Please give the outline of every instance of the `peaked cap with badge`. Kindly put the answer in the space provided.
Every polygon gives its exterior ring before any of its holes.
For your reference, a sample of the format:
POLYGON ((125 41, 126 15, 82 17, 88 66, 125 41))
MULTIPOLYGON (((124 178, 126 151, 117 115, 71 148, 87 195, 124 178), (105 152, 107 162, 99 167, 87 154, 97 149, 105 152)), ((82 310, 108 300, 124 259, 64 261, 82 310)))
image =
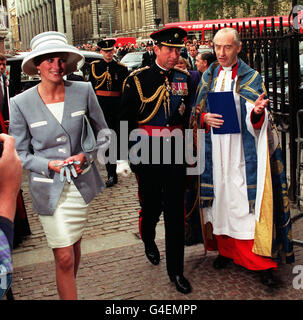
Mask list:
POLYGON ((115 46, 116 40, 114 39, 103 39, 101 40, 97 43, 97 44, 100 49, 104 51, 110 51, 114 49, 114 44, 115 46))
POLYGON ((186 37, 187 33, 184 29, 177 27, 172 27, 170 28, 165 28, 158 31, 152 33, 150 36, 154 41, 156 45, 161 45, 173 47, 180 47, 178 48, 184 47, 184 38, 186 37))
POLYGON ((154 45, 152 41, 148 41, 146 44, 146 48, 148 46, 153 46, 154 45))

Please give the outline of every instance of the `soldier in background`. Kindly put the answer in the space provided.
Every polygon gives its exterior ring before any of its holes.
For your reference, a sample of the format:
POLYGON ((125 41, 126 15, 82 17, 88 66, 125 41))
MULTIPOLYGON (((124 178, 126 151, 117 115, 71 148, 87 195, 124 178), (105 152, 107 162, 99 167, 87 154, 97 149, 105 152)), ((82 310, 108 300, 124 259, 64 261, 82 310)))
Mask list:
MULTIPOLYGON (((122 86, 124 81, 128 75, 128 71, 127 67, 113 59, 115 51, 114 45, 116 41, 113 39, 106 39, 96 43, 100 49, 100 52, 103 56, 103 60, 97 60, 92 62, 89 78, 92 84, 105 117, 108 127, 116 132, 118 138, 119 137, 118 128, 118 115, 121 97, 122 86)), ((118 182, 116 170, 117 166, 116 163, 107 163, 106 167, 108 178, 106 185, 107 187, 111 187, 118 182)))
POLYGON ((143 55, 142 62, 142 67, 149 66, 151 66, 154 62, 156 58, 156 54, 154 52, 153 47, 153 43, 152 41, 148 41, 146 45, 146 51, 143 55))

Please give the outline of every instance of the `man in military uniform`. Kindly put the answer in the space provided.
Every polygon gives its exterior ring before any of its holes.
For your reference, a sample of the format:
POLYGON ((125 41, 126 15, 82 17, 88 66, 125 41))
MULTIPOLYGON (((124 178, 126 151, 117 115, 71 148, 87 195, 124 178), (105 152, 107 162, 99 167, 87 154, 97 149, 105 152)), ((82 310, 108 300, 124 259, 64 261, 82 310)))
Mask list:
MULTIPOLYGON (((103 56, 103 60, 92 61, 89 79, 92 84, 105 117, 108 127, 116 132, 119 138, 118 129, 118 115, 121 97, 122 86, 124 81, 128 75, 128 71, 127 67, 113 59, 115 48, 114 49, 115 39, 106 39, 96 43, 101 50, 100 51, 103 56)), ((110 187, 117 183, 116 163, 107 163, 106 167, 108 178, 105 186, 110 187)))
MULTIPOLYGON (((145 246, 145 254, 152 264, 157 265, 160 261, 160 255, 155 242, 156 226, 162 211, 164 211, 166 255, 167 271, 171 281, 176 284, 176 289, 185 294, 191 291, 190 282, 183 276, 184 258, 184 200, 186 169, 182 150, 182 161, 179 162, 175 153, 177 147, 177 138, 184 142, 183 131, 187 123, 189 109, 188 100, 189 95, 188 91, 189 75, 186 71, 173 69, 178 61, 186 32, 180 28, 166 28, 150 34, 155 43, 154 51, 157 57, 153 65, 134 71, 126 80, 122 95, 120 120, 128 121, 129 131, 138 128, 142 132, 141 141, 148 141, 149 159, 148 164, 144 163, 135 164, 132 160, 132 146, 129 153, 131 168, 136 175, 138 183, 138 192, 141 208, 139 215, 139 224, 140 234, 145 246), (167 165, 164 155, 169 147, 171 152, 171 161, 167 165), (154 158, 160 159, 154 163, 154 158), (154 145, 160 148, 153 148, 154 145)), ((143 148, 140 155, 144 157, 143 148)))
POLYGON ((154 62, 156 58, 156 54, 154 52, 153 47, 153 43, 152 41, 148 41, 146 45, 146 52, 143 54, 142 59, 142 67, 149 66, 151 66, 154 62))

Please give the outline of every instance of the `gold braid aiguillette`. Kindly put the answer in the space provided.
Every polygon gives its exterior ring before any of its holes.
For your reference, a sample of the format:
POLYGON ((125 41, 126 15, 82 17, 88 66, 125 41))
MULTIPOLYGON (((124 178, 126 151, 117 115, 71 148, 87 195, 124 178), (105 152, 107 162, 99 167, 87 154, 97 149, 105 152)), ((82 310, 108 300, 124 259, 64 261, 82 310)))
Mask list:
POLYGON ((112 88, 112 78, 109 72, 109 67, 107 67, 107 69, 104 73, 99 76, 96 75, 95 70, 95 66, 93 63, 92 68, 92 73, 93 77, 97 80, 95 87, 95 90, 99 89, 104 83, 107 79, 107 90, 109 90, 109 92, 112 88))

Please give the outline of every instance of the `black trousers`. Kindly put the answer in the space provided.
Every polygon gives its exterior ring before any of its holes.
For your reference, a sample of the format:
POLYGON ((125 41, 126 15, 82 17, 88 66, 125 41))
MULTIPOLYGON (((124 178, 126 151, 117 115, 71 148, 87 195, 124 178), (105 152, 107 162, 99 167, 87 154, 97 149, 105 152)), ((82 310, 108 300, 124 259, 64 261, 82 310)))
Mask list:
POLYGON ((112 177, 116 178, 117 177, 116 168, 117 170, 117 165, 115 164, 108 163, 107 162, 106 167, 108 178, 112 177))
MULTIPOLYGON (((119 139, 119 128, 118 117, 118 112, 120 105, 120 97, 113 97, 98 96, 97 95, 98 101, 103 112, 104 116, 105 119, 109 129, 114 130, 116 134, 118 139, 119 139)), ((116 170, 117 166, 116 163, 107 163, 106 166, 107 174, 108 178, 112 177, 117 178, 116 170)), ((117 155, 119 155, 119 140, 118 141, 118 146, 117 155)), ((107 150, 105 155, 108 157, 109 155, 107 150)))
POLYGON ((185 170, 184 166, 178 165, 154 165, 142 166, 139 170, 135 170, 138 183, 138 194, 141 207, 140 216, 140 232, 143 242, 147 245, 155 240, 156 232, 156 226, 162 212, 164 213, 165 235, 166 261, 167 271, 169 275, 183 274, 184 260, 184 205, 185 183, 185 170))

